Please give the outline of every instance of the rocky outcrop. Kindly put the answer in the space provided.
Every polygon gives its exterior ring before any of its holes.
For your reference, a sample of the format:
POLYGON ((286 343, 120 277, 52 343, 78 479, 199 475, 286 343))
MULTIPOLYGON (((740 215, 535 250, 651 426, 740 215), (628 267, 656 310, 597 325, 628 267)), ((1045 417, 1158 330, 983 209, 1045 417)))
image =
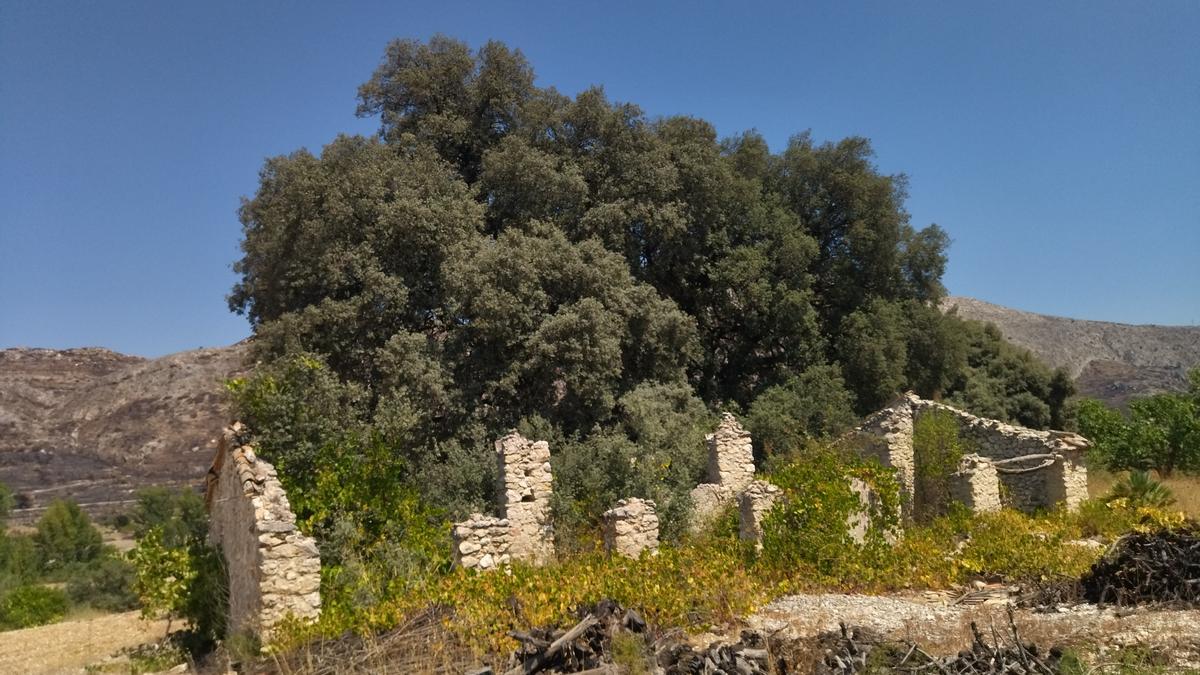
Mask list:
POLYGON ((286 618, 315 619, 320 611, 320 558, 315 541, 299 531, 285 492, 272 465, 257 457, 253 448, 240 442, 241 426, 236 424, 223 434, 208 479, 206 502, 210 518, 210 540, 221 550, 228 571, 229 587, 229 634, 252 633, 269 640, 275 627, 286 618))
POLYGON ((1122 407, 1132 398, 1165 391, 1181 391, 1187 388, 1186 374, 1189 369, 1200 365, 1200 326, 1134 325, 1056 317, 1017 310, 966 297, 948 297, 941 302, 942 309, 956 311, 960 317, 994 324, 1009 341, 1032 352, 1051 367, 1064 367, 1075 380, 1080 393, 1122 407))

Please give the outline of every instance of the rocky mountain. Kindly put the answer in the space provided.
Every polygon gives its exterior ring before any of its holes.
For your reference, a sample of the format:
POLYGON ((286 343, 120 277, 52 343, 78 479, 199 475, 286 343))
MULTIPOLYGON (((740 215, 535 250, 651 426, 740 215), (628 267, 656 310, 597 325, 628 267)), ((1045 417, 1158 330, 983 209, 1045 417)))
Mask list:
POLYGON ((59 350, 16 348, 0 350, 0 480, 38 507, 59 496, 95 505, 129 499, 136 488, 152 484, 201 482, 211 460, 220 428, 229 421, 222 381, 243 372, 248 350, 245 342, 227 347, 189 351, 149 360, 97 348, 59 350))
POLYGON ((966 297, 952 297, 943 301, 943 309, 957 311, 959 316, 995 324, 1008 340, 1031 351, 1049 365, 1064 368, 1072 375, 1081 394, 1097 398, 1115 406, 1125 406, 1131 398, 1160 392, 1181 390, 1187 387, 1187 371, 1200 364, 1200 326, 1133 325, 1049 316, 1009 308, 966 297))

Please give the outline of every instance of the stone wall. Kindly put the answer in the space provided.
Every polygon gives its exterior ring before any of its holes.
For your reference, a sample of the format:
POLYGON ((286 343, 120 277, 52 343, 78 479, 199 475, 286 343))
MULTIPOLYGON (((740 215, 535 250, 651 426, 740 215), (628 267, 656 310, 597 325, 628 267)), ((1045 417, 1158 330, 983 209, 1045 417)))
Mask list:
POLYGON ((883 465, 896 467, 905 503, 911 503, 914 497, 916 464, 912 446, 913 428, 916 419, 934 409, 952 414, 958 424, 960 435, 971 447, 974 453, 996 464, 1000 482, 1015 508, 1026 511, 1049 507, 1062 503, 1073 510, 1087 497, 1086 472, 1082 454, 1091 443, 1077 434, 1061 431, 1041 431, 978 417, 944 404, 922 399, 909 392, 892 405, 870 416, 862 425, 842 439, 842 443, 850 443, 864 455, 878 457, 883 465), (1033 458, 1017 462, 1004 461, 1028 456, 1033 458))
MULTIPOLYGON (((911 497, 915 490, 916 468, 913 445, 913 409, 907 400, 902 400, 893 405, 880 410, 867 417, 862 424, 842 439, 841 443, 851 443, 863 456, 876 458, 883 466, 895 468, 902 496, 911 497)), ((911 499, 902 499, 902 510, 908 511, 911 507, 911 499)))
POLYGON ((555 554, 551 520, 552 476, 549 445, 546 441, 530 441, 514 430, 495 442, 498 470, 499 518, 474 514, 466 521, 454 525, 454 563, 463 567, 487 570, 517 559, 538 564, 548 560, 555 554))
POLYGON ((745 430, 731 413, 723 413, 717 429, 706 437, 708 452, 708 482, 728 487, 733 493, 738 493, 756 479, 751 434, 745 430))
POLYGON ((974 512, 990 512, 998 510, 1002 507, 999 476, 995 465, 990 461, 976 454, 968 454, 962 458, 957 471, 950 476, 950 491, 953 499, 964 504, 974 512))
POLYGON ((473 514, 467 521, 456 523, 453 529, 453 564, 469 569, 488 570, 500 565, 508 564, 511 560, 510 553, 511 540, 510 533, 510 522, 506 519, 478 514, 473 514))
POLYGON ((725 506, 736 501, 741 492, 754 481, 755 471, 751 436, 731 413, 723 413, 717 429, 706 437, 708 453, 707 477, 710 482, 699 485, 691 491, 692 511, 690 527, 693 532, 697 532, 709 525, 725 506))
POLYGON ((500 475, 501 517, 509 520, 511 543, 509 551, 513 559, 540 562, 550 559, 554 553, 550 516, 550 502, 552 494, 552 479, 549 444, 545 441, 530 441, 514 430, 495 443, 500 475))
POLYGON ((753 542, 761 549, 763 535, 762 522, 782 493, 780 488, 764 481, 755 480, 742 492, 739 498, 739 537, 742 541, 753 542))
POLYGON ((658 546, 659 524, 654 501, 637 498, 619 500, 617 505, 603 514, 604 545, 607 552, 637 558, 644 550, 656 551, 658 546))
POLYGON ((284 490, 272 465, 258 458, 251 447, 241 443, 243 427, 235 425, 223 433, 208 479, 206 502, 210 518, 210 540, 222 551, 229 577, 229 634, 253 633, 269 641, 274 627, 289 615, 302 619, 316 619, 320 610, 320 561, 317 547, 313 539, 299 532, 284 490))

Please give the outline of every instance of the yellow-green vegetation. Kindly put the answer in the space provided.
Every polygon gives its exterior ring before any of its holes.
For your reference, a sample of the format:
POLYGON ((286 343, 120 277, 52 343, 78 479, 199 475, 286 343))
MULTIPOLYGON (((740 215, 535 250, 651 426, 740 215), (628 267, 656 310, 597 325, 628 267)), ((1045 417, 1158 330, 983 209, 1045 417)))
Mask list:
POLYGON ((1185 522, 1182 514, 1149 507, 1132 508, 1121 501, 1089 500, 1078 512, 1053 511, 1032 516, 1012 511, 973 515, 958 507, 926 524, 910 527, 892 544, 885 535, 895 521, 895 487, 886 471, 868 464, 844 466, 831 454, 781 466, 769 475, 789 494, 805 495, 775 510, 765 521, 766 545, 763 554, 741 542, 725 517, 706 535, 685 539, 635 560, 592 552, 569 554, 542 568, 519 565, 489 574, 454 569, 394 584, 383 601, 367 606, 332 598, 318 625, 290 627, 275 647, 284 649, 317 637, 388 629, 435 606, 447 609, 445 626, 481 653, 505 653, 517 645, 506 633, 535 626, 571 624, 579 608, 609 598, 641 612, 654 625, 700 631, 733 621, 776 597, 793 592, 851 592, 880 593, 905 589, 944 588, 980 577, 1039 582, 1079 576, 1099 557, 1099 549, 1069 542, 1091 536, 1113 538, 1132 529, 1171 527, 1185 522), (862 545, 854 543, 840 526, 859 503, 832 478, 839 467, 875 486, 882 496, 872 515, 879 520, 862 545))

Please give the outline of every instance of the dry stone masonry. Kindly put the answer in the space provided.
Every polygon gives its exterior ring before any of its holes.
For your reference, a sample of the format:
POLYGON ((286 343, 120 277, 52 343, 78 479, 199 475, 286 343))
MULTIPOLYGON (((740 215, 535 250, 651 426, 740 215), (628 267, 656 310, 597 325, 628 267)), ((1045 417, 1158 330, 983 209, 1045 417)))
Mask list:
POLYGON ((320 610, 320 559, 315 541, 298 530, 287 497, 272 465, 257 457, 253 448, 239 442, 245 431, 241 425, 234 425, 223 433, 208 479, 206 503, 210 516, 210 539, 222 551, 229 575, 229 606, 228 627, 231 634, 250 633, 269 639, 274 628, 289 615, 301 619, 316 619, 320 610))
POLYGON ((605 550, 610 553, 636 558, 644 551, 656 551, 658 546, 659 524, 654 501, 637 498, 619 500, 617 506, 603 513, 603 526, 605 550))
POLYGON ((708 451, 707 476, 709 481, 694 488, 691 493, 692 509, 691 528, 695 531, 699 531, 709 524, 727 504, 735 502, 743 490, 756 479, 751 436, 731 413, 723 413, 718 428, 706 438, 708 451))
POLYGON ((773 484, 755 479, 739 496, 739 536, 741 540, 755 543, 757 547, 761 549, 763 533, 762 523, 768 513, 775 504, 781 493, 781 489, 773 484))
MULTIPOLYGON (((1063 504, 1072 510, 1087 498, 1087 475, 1083 455, 1091 443, 1080 435, 1062 431, 1040 431, 975 416, 961 410, 908 393, 892 405, 874 414, 841 441, 850 444, 865 455, 877 457, 884 465, 896 468, 905 502, 911 503, 915 496, 916 461, 912 443, 914 421, 932 409, 947 412, 957 421, 960 435, 981 459, 993 465, 1003 490, 1008 494, 1014 508, 1027 511, 1063 504)), ((978 496, 984 509, 994 508, 992 497, 981 492, 978 496)), ((985 476, 979 476, 979 489, 984 490, 985 476)))
POLYGON ((549 444, 545 441, 530 441, 514 430, 494 443, 499 471, 498 492, 501 498, 499 518, 475 514, 469 520, 454 524, 454 563, 466 568, 486 570, 517 560, 539 563, 549 560, 554 552, 550 507, 552 492, 552 479, 549 444))
POLYGON ((510 553, 514 559, 540 563, 553 557, 553 540, 550 523, 550 502, 552 494, 552 479, 549 444, 545 441, 530 441, 517 432, 513 431, 495 443, 500 472, 500 493, 503 497, 501 516, 509 521, 511 542, 510 553))
POLYGON ((957 471, 950 476, 950 492, 953 499, 964 504, 972 511, 978 513, 998 511, 1002 506, 999 475, 996 466, 989 460, 976 454, 969 454, 962 457, 957 471))
POLYGON ((469 569, 486 570, 511 562, 510 551, 511 540, 510 533, 510 522, 506 519, 474 514, 467 521, 456 523, 453 529, 453 564, 469 569))

